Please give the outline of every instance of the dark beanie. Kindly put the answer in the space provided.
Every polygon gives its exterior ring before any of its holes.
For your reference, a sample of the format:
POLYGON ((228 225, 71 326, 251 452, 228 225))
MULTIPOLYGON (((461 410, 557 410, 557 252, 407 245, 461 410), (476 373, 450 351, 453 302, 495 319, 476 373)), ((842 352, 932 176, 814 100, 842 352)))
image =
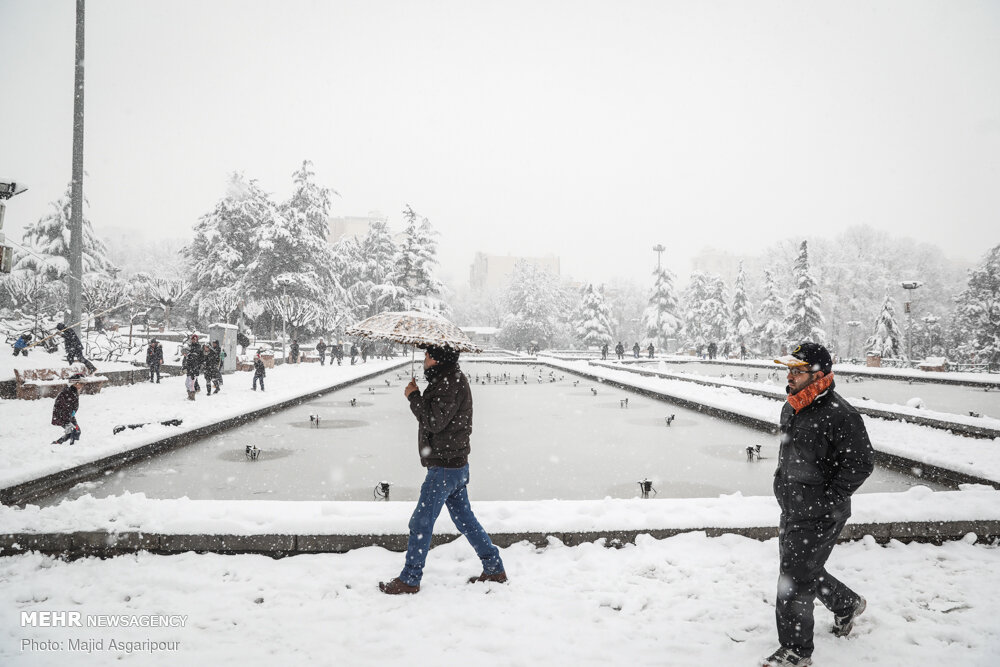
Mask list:
POLYGON ((452 348, 435 346, 427 347, 427 352, 431 358, 440 364, 453 363, 457 363, 459 359, 460 353, 458 350, 452 348))

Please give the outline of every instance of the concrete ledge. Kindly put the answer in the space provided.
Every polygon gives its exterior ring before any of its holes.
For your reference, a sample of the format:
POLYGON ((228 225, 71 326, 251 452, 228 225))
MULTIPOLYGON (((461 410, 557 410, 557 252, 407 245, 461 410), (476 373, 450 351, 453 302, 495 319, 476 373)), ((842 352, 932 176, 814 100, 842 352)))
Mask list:
MULTIPOLYGON (((408 536, 404 534, 321 535, 271 534, 246 535, 196 534, 111 533, 100 531, 70 533, 0 534, 0 556, 16 555, 31 551, 68 559, 87 557, 105 558, 143 551, 166 555, 190 552, 228 554, 258 554, 277 558, 301 554, 343 553, 356 549, 375 546, 396 552, 405 552, 408 536)), ((737 535, 761 541, 777 538, 778 526, 739 527, 731 528, 714 526, 698 528, 673 528, 649 530, 627 530, 503 533, 492 534, 491 538, 497 546, 506 547, 526 541, 542 549, 555 538, 568 547, 603 541, 604 547, 617 548, 634 543, 639 535, 648 535, 655 539, 663 539, 690 532, 703 532, 709 537, 737 535)), ((1000 520, 959 520, 854 524, 848 523, 840 537, 840 542, 858 540, 870 535, 880 544, 896 541, 940 544, 944 542, 963 539, 969 533, 975 533, 980 541, 992 542, 1000 539, 1000 520)), ((432 547, 460 539, 460 535, 448 533, 433 536, 432 547)))

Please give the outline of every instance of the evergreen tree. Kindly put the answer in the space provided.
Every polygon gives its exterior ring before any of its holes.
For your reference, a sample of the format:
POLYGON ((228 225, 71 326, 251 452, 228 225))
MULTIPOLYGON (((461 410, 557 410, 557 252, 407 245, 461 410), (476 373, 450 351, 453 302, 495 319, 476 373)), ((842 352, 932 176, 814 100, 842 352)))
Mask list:
POLYGON ((401 308, 405 310, 419 308, 442 311, 446 310, 446 306, 439 296, 444 288, 443 284, 432 275, 433 266, 438 263, 436 256, 437 249, 436 234, 427 218, 420 219, 417 213, 408 204, 403 213, 405 222, 401 247, 399 247, 390 283, 395 286, 401 308))
POLYGON ((347 301, 357 321, 387 310, 402 309, 403 290, 393 284, 393 266, 399 251, 384 220, 372 220, 365 236, 358 240, 347 240, 338 249, 337 254, 342 263, 338 263, 337 274, 340 278, 341 284, 346 285, 347 301))
MULTIPOLYGON (((202 216, 196 224, 194 240, 181 252, 191 263, 191 301, 196 306, 209 297, 214 290, 231 287, 247 290, 254 284, 270 284, 270 276, 251 276, 248 271, 259 255, 260 228, 271 226, 277 213, 276 207, 254 180, 248 180, 238 171, 231 176, 225 196, 217 203, 212 212, 202 216)), ((261 299, 269 295, 261 294, 261 299)))
MULTIPOLYGON (((71 237, 70 226, 72 207, 71 186, 67 186, 66 192, 59 200, 51 203, 52 210, 24 231, 22 241, 29 251, 17 250, 14 272, 19 274, 34 273, 40 274, 42 281, 47 282, 62 280, 68 276, 71 237)), ((107 258, 107 247, 96 235, 88 218, 84 215, 83 222, 82 256, 84 277, 104 275, 114 268, 107 258)))
POLYGON ((698 312, 706 338, 708 343, 716 342, 720 353, 728 353, 729 323, 731 316, 726 302, 725 283, 721 277, 712 274, 707 280, 705 297, 700 306, 698 312))
POLYGON ((896 358, 901 359, 906 358, 903 346, 903 336, 895 316, 895 303, 893 298, 887 293, 881 310, 874 327, 873 334, 866 340, 866 351, 871 355, 875 355, 887 358, 896 358))
POLYGON ((542 348, 547 348, 558 330, 558 321, 567 315, 566 297, 555 275, 530 262, 517 262, 503 301, 507 311, 497 337, 500 344, 507 348, 526 347, 533 342, 542 348))
POLYGON ((749 349, 754 345, 754 327, 746 290, 746 276, 743 266, 743 262, 740 262, 738 273, 735 280, 730 331, 733 347, 737 352, 742 345, 749 349))
POLYGON ((593 284, 589 283, 582 289, 582 296, 576 328, 576 334, 586 347, 594 346, 599 347, 606 343, 610 345, 612 341, 610 314, 602 293, 594 288, 593 284))
POLYGON ((963 359, 970 358, 987 363, 994 370, 1000 363, 1000 244, 987 252, 979 266, 969 272, 967 286, 956 299, 955 321, 953 328, 958 337, 956 348, 963 359))
POLYGON ((653 272, 654 278, 654 286, 647 306, 643 314, 643 321, 646 332, 646 343, 652 342, 657 349, 666 350, 668 346, 668 340, 676 336, 681 327, 682 322, 678 314, 678 307, 677 298, 674 291, 674 276, 668 269, 659 267, 653 272))
POLYGON ((683 335, 686 347, 693 348, 699 355, 709 343, 707 330, 703 321, 701 309, 708 296, 710 284, 710 278, 704 273, 695 271, 691 274, 690 281, 683 294, 683 335))
POLYGON ((825 343, 826 335, 823 328, 824 320, 821 310, 822 301, 817 289, 815 280, 810 273, 807 242, 802 240, 799 254, 793 268, 793 276, 795 283, 795 289, 788 304, 789 318, 788 316, 789 327, 786 333, 786 341, 795 344, 805 341, 810 341, 822 344, 825 343))
POLYGON ((788 327, 785 321, 785 313, 786 307, 776 288, 775 282, 770 271, 764 270, 764 294, 758 312, 758 323, 755 331, 760 353, 769 356, 777 355, 785 341, 785 333, 788 327))
POLYGON ((259 202, 263 216, 255 230, 256 255, 248 266, 248 280, 258 298, 264 299, 281 295, 303 299, 319 307, 340 302, 339 285, 332 272, 332 258, 327 240, 331 190, 315 185, 310 161, 304 161, 300 169, 293 174, 295 188, 290 199, 275 210, 264 197, 259 202))

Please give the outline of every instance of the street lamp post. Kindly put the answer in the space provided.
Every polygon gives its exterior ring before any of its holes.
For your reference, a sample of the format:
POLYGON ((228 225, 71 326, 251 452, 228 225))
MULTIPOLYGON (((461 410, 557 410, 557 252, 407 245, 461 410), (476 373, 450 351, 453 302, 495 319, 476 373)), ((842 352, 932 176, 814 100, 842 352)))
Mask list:
POLYGON ((848 355, 853 359, 854 355, 853 352, 854 338, 857 328, 861 326, 861 322, 856 320, 851 320, 846 323, 850 330, 849 339, 849 349, 848 355))
POLYGON ((926 356, 932 353, 933 342, 932 329, 941 319, 937 316, 929 314, 920 319, 925 323, 926 339, 926 356))
POLYGON ((658 273, 661 269, 661 255, 665 250, 665 246, 658 244, 653 247, 653 251, 657 253, 657 267, 658 273))
MULTIPOLYGON (((904 307, 907 317, 907 358, 912 359, 912 316, 911 297, 908 296, 905 302, 904 307)), ((909 280, 900 282, 903 289, 909 292, 915 290, 923 285, 922 281, 909 280)))

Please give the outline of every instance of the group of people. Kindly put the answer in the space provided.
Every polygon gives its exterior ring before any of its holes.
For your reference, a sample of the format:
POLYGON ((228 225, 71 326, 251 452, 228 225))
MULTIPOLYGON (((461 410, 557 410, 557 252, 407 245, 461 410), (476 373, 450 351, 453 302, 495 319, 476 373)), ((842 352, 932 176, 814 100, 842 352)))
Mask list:
MULTIPOLYGON (((200 392, 199 375, 204 375, 207 391, 205 395, 209 396, 214 392, 219 393, 223 384, 222 367, 226 356, 218 340, 203 344, 199 343, 199 338, 197 334, 192 334, 188 345, 183 354, 182 366, 186 374, 185 386, 187 393, 188 400, 194 401, 196 394, 200 392)), ((159 357, 162 364, 162 351, 159 357)))
MULTIPOLYGON (((625 348, 623 344, 620 340, 615 347, 615 352, 619 360, 624 360, 625 348)), ((654 358, 655 347, 651 341, 646 348, 647 355, 649 359, 654 358)), ((632 348, 634 358, 640 358, 641 350, 639 343, 635 342, 632 348)), ((609 345, 605 342, 601 348, 602 360, 606 360, 609 352, 609 345)))

